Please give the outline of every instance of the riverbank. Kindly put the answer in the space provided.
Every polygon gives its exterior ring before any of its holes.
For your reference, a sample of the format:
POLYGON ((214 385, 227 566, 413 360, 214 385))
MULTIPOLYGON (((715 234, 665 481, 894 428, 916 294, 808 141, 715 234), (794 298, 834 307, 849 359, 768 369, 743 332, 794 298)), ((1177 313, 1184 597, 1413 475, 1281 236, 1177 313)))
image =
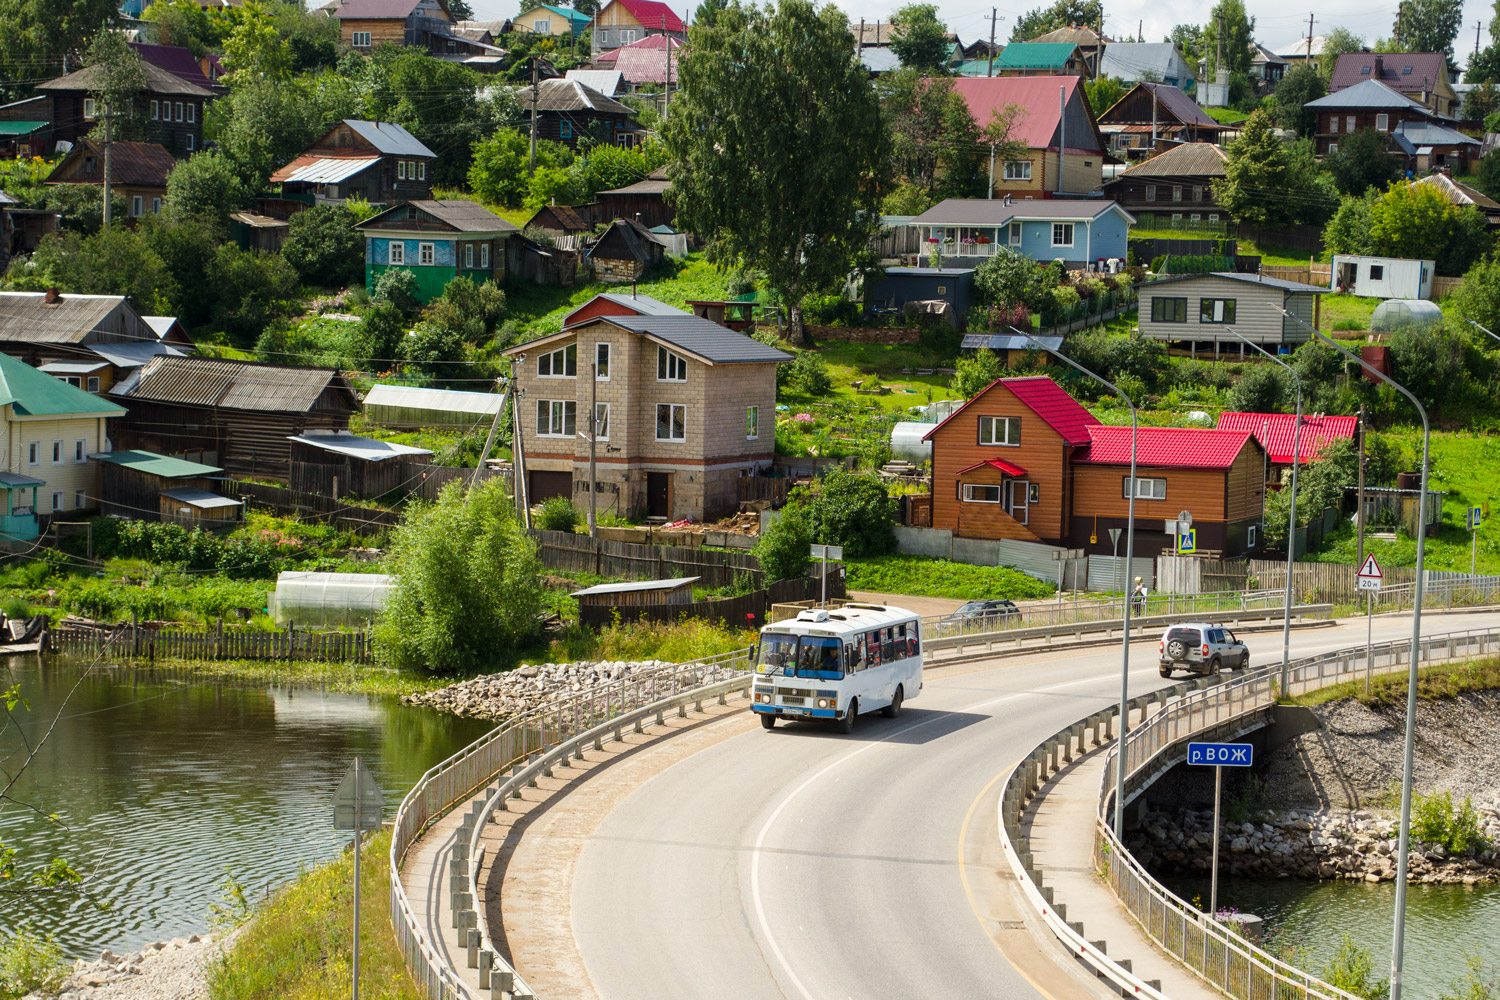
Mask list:
POLYGON ((444 686, 435 690, 404 695, 401 704, 428 707, 460 716, 496 721, 524 714, 563 696, 601 686, 630 677, 648 675, 674 665, 665 660, 640 661, 576 661, 557 663, 523 664, 513 670, 484 675, 444 686))
POLYGON ((105 950, 96 961, 75 961, 72 973, 56 992, 30 993, 23 1000, 144 1000, 207 1000, 208 970, 222 953, 223 943, 210 934, 155 942, 124 956, 105 950))

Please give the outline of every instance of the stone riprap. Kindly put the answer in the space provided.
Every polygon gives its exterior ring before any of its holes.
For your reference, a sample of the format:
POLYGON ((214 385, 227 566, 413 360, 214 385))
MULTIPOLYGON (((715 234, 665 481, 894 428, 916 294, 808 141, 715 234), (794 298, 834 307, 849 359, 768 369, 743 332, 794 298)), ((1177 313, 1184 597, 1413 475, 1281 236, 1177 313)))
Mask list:
MULTIPOLYGON (((426 706, 457 715, 494 720, 502 720, 531 711, 559 698, 612 683, 625 678, 646 676, 676 666, 660 660, 644 661, 586 661, 522 665, 512 670, 473 678, 432 691, 402 696, 402 704, 426 706)), ((707 681, 709 672, 704 670, 703 682, 707 681)))
MULTIPOLYGON (((57 993, 45 995, 47 1000, 197 1000, 207 997, 206 978, 208 965, 219 954, 220 945, 212 935, 194 935, 146 945, 139 951, 122 956, 105 950, 96 961, 75 961, 72 974, 57 993)), ((22 1000, 44 1000, 43 994, 30 994, 22 1000)))

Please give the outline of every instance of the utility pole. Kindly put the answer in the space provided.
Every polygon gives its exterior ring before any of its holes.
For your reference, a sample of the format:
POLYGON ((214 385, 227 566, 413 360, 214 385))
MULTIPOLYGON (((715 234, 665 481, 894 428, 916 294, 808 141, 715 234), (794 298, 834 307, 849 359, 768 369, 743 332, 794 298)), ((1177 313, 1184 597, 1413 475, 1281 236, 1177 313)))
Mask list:
POLYGON ((1066 136, 1066 87, 1059 86, 1059 139, 1057 189, 1059 195, 1063 193, 1064 188, 1066 136))
POLYGON ((988 51, 988 57, 987 78, 993 77, 994 51, 995 46, 996 24, 998 19, 997 8, 992 6, 991 25, 991 30, 988 51))
POLYGON ((1143 19, 1138 21, 1138 27, 1137 42, 1140 43, 1144 41, 1143 28, 1143 19))
POLYGON ((1480 50, 1480 32, 1482 25, 1482 21, 1476 20, 1476 39, 1474 53, 1477 56, 1480 50))
POLYGON ((1357 549, 1356 566, 1362 566, 1364 562, 1365 504, 1366 408, 1362 403, 1359 413, 1357 427, 1358 443, 1357 506, 1356 524, 1357 530, 1357 549))
POLYGON ((1104 41, 1103 36, 1103 23, 1102 6, 1101 11, 1097 24, 1096 36, 1095 57, 1093 68, 1093 75, 1096 79, 1100 74, 1102 62, 1102 54, 1104 41))
POLYGON ((596 362, 590 364, 590 410, 588 420, 589 442, 589 488, 588 533, 591 538, 595 537, 597 520, 596 512, 597 496, 596 454, 597 432, 597 385, 598 375, 596 362))
POLYGON ((1307 58, 1310 65, 1312 56, 1313 28, 1315 19, 1313 11, 1309 13, 1309 22, 1307 48, 1307 58))
POLYGON ((529 175, 534 176, 536 165, 536 151, 538 128, 537 110, 539 93, 539 69, 536 56, 532 55, 531 116, 530 133, 529 175))
POLYGON ((105 126, 104 149, 102 227, 107 230, 111 223, 111 151, 112 129, 112 106, 108 103, 104 103, 105 115, 105 126))

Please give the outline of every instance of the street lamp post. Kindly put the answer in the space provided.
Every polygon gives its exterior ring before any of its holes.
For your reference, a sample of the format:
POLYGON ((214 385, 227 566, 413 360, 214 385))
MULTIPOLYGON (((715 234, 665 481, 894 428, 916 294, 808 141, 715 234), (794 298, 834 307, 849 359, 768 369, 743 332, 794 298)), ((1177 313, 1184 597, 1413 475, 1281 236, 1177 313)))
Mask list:
POLYGON ((1500 342, 1500 335, 1498 335, 1484 326, 1469 318, 1467 322, 1496 340, 1500 342))
POLYGON ((1284 696, 1289 690, 1290 638, 1290 621, 1293 604, 1293 574, 1295 555, 1296 509, 1298 470, 1300 462, 1300 434, 1302 426, 1303 404, 1303 390, 1299 375, 1293 367, 1225 324, 1224 329, 1255 350, 1291 373, 1296 387, 1297 399, 1294 426, 1294 447, 1290 489, 1291 493, 1287 543, 1287 563, 1284 590, 1283 655, 1281 681, 1281 689, 1284 696))
POLYGON ((1413 602, 1413 620, 1409 659, 1409 672, 1403 759, 1403 771, 1396 882, 1396 892, 1389 1000, 1400 1000, 1412 798, 1415 721, 1421 634, 1421 615, 1424 593, 1424 566, 1430 443, 1430 427, 1426 410, 1410 391, 1327 336, 1284 309, 1278 309, 1282 314, 1291 319, 1406 397, 1419 413, 1423 428, 1423 447, 1416 524, 1417 544, 1413 602))
MULTIPOLYGON (((1122 658, 1115 783, 1114 818, 1113 828, 1116 837, 1123 839, 1125 751, 1128 722, 1128 683, 1130 659, 1130 639, 1131 605, 1130 595, 1122 595, 1122 658)), ((1131 450, 1126 538, 1126 566, 1133 569, 1134 511, 1137 488, 1136 476, 1137 470, 1138 418, 1136 407, 1127 395, 1115 385, 1052 348, 1048 347, 1029 334, 1011 327, 1012 332, 1023 337, 1037 348, 1045 351, 1112 391, 1129 407, 1131 416, 1131 450)))

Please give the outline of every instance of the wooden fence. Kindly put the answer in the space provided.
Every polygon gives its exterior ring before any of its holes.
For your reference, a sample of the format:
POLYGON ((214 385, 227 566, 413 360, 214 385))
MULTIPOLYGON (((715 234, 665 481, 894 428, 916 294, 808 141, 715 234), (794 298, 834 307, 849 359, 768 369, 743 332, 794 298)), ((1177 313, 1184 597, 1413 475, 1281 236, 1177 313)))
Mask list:
POLYGON ((276 632, 225 630, 221 627, 205 630, 159 629, 136 625, 122 625, 111 629, 62 626, 48 632, 48 649, 55 652, 91 654, 103 653, 124 658, 144 659, 171 658, 201 660, 243 659, 258 660, 300 660, 367 663, 371 660, 370 638, 366 632, 322 632, 300 631, 292 627, 276 632))
POLYGON ((1331 277, 1330 264, 1318 264, 1314 265, 1289 266, 1277 265, 1262 265, 1261 274, 1266 277, 1325 288, 1329 287, 1331 277))
POLYGON ((743 476, 736 480, 738 502, 770 501, 773 507, 780 508, 785 502, 792 482, 788 478, 773 476, 743 476))
POLYGON ((756 588, 763 584, 764 576, 757 558, 748 552, 723 552, 698 548, 641 544, 598 539, 567 532, 537 530, 531 533, 537 544, 539 561, 548 568, 630 579, 663 579, 692 576, 700 577, 700 585, 709 589, 733 585, 748 578, 756 588))
POLYGON ((349 505, 323 495, 302 492, 283 487, 244 481, 231 481, 224 486, 227 495, 248 497, 253 504, 272 508, 278 512, 323 520, 336 527, 367 535, 377 534, 396 525, 401 513, 395 510, 349 505))
MULTIPOLYGON (((579 620, 581 624, 596 629, 607 627, 618 617, 621 622, 648 621, 674 622, 694 618, 712 622, 722 622, 729 627, 757 629, 768 622, 767 615, 773 605, 799 601, 817 600, 821 592, 822 582, 815 577, 775 581, 769 587, 733 597, 675 604, 612 607, 606 606, 579 606, 579 620)), ((843 574, 830 573, 826 584, 829 598, 845 597, 843 574)))

